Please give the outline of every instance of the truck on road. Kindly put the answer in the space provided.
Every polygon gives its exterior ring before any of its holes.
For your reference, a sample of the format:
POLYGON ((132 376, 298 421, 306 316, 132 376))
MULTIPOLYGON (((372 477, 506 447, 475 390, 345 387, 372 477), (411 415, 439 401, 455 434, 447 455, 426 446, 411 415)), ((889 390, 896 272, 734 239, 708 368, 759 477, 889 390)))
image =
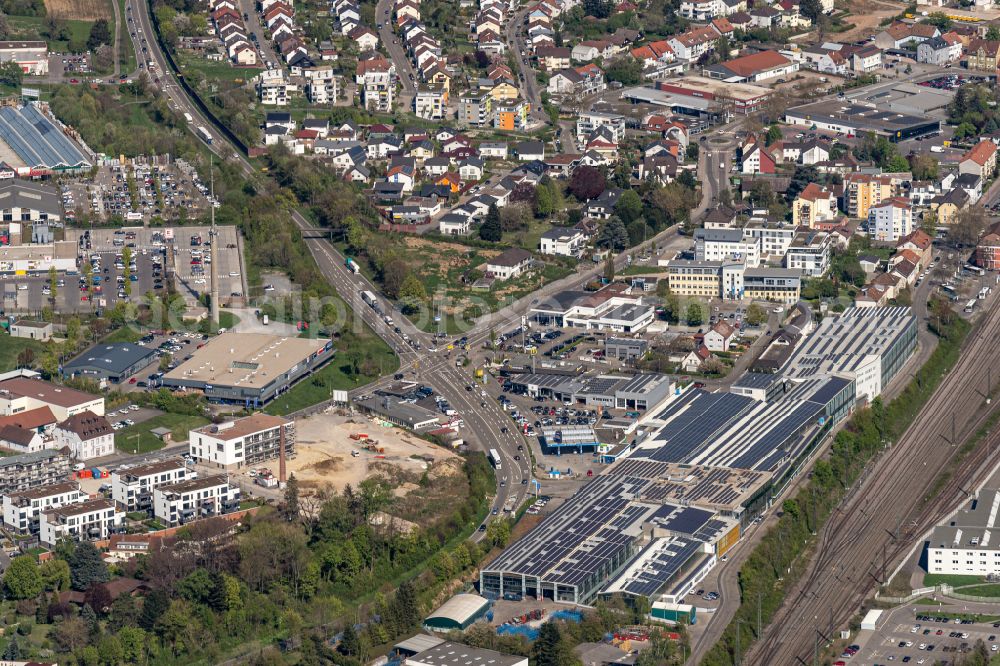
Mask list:
POLYGON ((200 126, 196 129, 199 136, 206 144, 211 145, 213 140, 211 135, 208 131, 204 126, 200 126))
POLYGON ((352 258, 348 257, 345 262, 345 266, 354 274, 360 274, 360 267, 352 258))

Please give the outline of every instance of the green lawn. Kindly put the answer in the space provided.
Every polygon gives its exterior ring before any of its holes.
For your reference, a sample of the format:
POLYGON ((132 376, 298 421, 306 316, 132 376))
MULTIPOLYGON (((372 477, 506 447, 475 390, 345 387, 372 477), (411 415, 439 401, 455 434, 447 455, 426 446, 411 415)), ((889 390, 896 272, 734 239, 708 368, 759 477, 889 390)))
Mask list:
POLYGON ((164 442, 152 434, 151 430, 162 427, 171 429, 173 442, 187 441, 189 430, 208 424, 208 419, 200 416, 193 416, 164 413, 145 422, 117 431, 115 435, 116 448, 127 453, 145 453, 158 450, 164 446, 164 442))
MULTIPOLYGON (((122 24, 122 30, 119 47, 120 46, 118 57, 120 64, 120 70, 122 74, 130 74, 137 69, 137 61, 133 43, 130 37, 127 19, 125 19, 125 23, 122 24)), ((126 0, 117 0, 119 8, 119 15, 124 18, 128 15, 126 11, 126 0)))
POLYGON ((985 597, 1000 597, 1000 584, 989 584, 983 585, 962 588, 959 592, 963 594, 985 597))
POLYGON ((0 330, 0 372, 4 372, 12 370, 16 368, 18 355, 25 349, 30 349, 34 352, 36 360, 40 357, 43 351, 44 347, 43 343, 37 341, 20 338, 15 338, 0 330))
MULTIPOLYGON (((71 44, 77 48, 85 50, 86 43, 89 37, 93 22, 81 20, 64 20, 70 36, 70 40, 56 40, 50 39, 46 40, 50 51, 66 53, 70 51, 71 44)), ((46 22, 46 17, 7 16, 8 23, 14 36, 29 39, 40 39, 46 22)), ((114 24, 113 19, 108 22, 114 24)))
POLYGON ((246 82, 258 74, 263 68, 239 68, 231 66, 227 61, 217 62, 183 54, 178 54, 176 60, 182 73, 197 71, 204 75, 206 79, 237 85, 242 85, 239 81, 246 82))
POLYGON ((928 587, 935 586, 941 584, 946 584, 955 587, 985 583, 985 578, 980 576, 966 575, 932 574, 929 573, 924 576, 923 586, 928 587))
POLYGON ((529 251, 535 251, 539 250, 540 238, 542 234, 552 228, 553 225, 543 220, 532 220, 529 225, 527 230, 522 231, 508 232, 503 235, 503 243, 515 246, 519 246, 529 251))
POLYGON ((104 338, 103 342, 108 343, 118 343, 120 342, 135 343, 142 337, 142 333, 130 326, 124 326, 115 330, 104 338))
MULTIPOLYGON (((288 414, 330 399, 332 390, 351 390, 375 380, 377 376, 354 375, 350 360, 345 357, 345 350, 337 349, 333 360, 312 375, 301 380, 287 392, 275 399, 263 410, 267 413, 278 415, 288 414)), ((398 359, 389 347, 372 333, 351 347, 347 352, 363 358, 370 354, 373 360, 381 370, 382 375, 394 372, 398 367, 398 359)))

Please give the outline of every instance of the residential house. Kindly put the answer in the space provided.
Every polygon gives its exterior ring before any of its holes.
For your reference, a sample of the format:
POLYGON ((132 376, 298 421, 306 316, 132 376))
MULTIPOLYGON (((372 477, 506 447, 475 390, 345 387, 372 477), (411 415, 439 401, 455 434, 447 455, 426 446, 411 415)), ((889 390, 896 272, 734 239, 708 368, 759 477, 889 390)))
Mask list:
POLYGON ((995 74, 1000 63, 1000 41, 995 40, 977 39, 971 40, 966 48, 967 62, 967 68, 971 71, 980 71, 995 74))
POLYGON ((898 21, 891 24, 884 30, 876 35, 873 41, 875 46, 881 49, 899 49, 909 44, 917 45, 924 41, 940 36, 940 29, 928 23, 909 23, 898 21))
POLYGON ((961 188, 955 187, 948 192, 932 199, 930 206, 935 213, 938 225, 945 226, 956 223, 958 213, 969 205, 969 198, 967 192, 961 188))
POLYGON ((529 270, 533 262, 531 253, 521 248, 509 248, 499 255, 488 260, 486 266, 486 274, 498 280, 508 280, 518 277, 529 270))
POLYGON ((709 329, 703 336, 703 344, 710 352, 727 352, 735 340, 736 336, 736 330, 726 321, 720 320, 709 329))
POLYGON ((940 66, 959 61, 962 55, 963 45, 961 40, 956 33, 950 32, 921 42, 917 48, 917 61, 940 66))
POLYGON ((514 145, 514 151, 519 161, 532 161, 536 160, 543 161, 545 158, 545 149, 544 142, 538 141, 524 141, 514 145))
POLYGON ((551 255, 575 257, 579 258, 585 249, 587 237, 579 227, 560 227, 556 226, 546 231, 540 236, 539 250, 542 254, 551 255))
POLYGON ((997 145, 991 141, 985 139, 980 141, 976 145, 963 155, 959 163, 959 174, 973 174, 987 180, 995 171, 997 160, 997 145))
POLYGON ((571 49, 567 47, 552 47, 541 47, 535 50, 534 56, 538 62, 540 69, 551 72, 570 68, 571 65, 572 53, 571 49))
POLYGON ((54 438, 59 448, 68 448, 72 457, 77 460, 82 461, 109 456, 115 452, 114 431, 106 418, 88 411, 73 416, 58 424, 53 431, 54 438))
POLYGON ((741 172, 745 174, 770 173, 775 173, 776 167, 774 158, 766 148, 761 144, 756 141, 744 147, 741 157, 741 172))

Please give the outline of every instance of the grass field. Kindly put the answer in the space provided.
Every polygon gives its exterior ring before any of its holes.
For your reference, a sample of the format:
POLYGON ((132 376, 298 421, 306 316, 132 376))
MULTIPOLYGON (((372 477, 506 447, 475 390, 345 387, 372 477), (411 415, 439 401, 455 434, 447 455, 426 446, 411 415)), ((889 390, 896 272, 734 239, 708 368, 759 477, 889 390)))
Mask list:
POLYGON ((151 430, 162 427, 171 429, 173 442, 187 441, 189 430, 205 425, 210 422, 206 418, 199 416, 193 416, 164 413, 140 424, 117 431, 115 435, 116 448, 127 453, 146 453, 163 448, 164 442, 150 432, 151 430))
POLYGON ((984 597, 1000 597, 1000 584, 988 584, 986 585, 982 585, 962 588, 959 593, 984 597))
MULTIPOLYGON (((288 414, 330 399, 332 390, 351 390, 375 380, 377 376, 352 375, 350 364, 343 356, 344 352, 338 349, 334 359, 310 377, 306 377, 285 393, 274 400, 263 410, 267 413, 278 415, 288 414)), ((380 369, 383 375, 394 372, 398 367, 398 360, 392 351, 380 339, 372 335, 355 345, 348 351, 364 357, 370 354, 380 369)))
MULTIPOLYGON (((130 74, 137 69, 137 61, 134 46, 129 36, 127 22, 120 25, 121 33, 118 58, 120 63, 120 72, 123 74, 130 74)), ((126 8, 126 0, 114 0, 118 2, 119 10, 119 16, 124 17, 127 15, 126 8)))
POLYGON ((0 332, 0 372, 4 372, 12 370, 16 368, 18 355, 25 349, 29 348, 34 351, 36 360, 41 355, 44 348, 43 344, 37 341, 11 337, 5 332, 0 332))
POLYGON ((929 573, 924 576, 923 586, 928 587, 944 584, 950 585, 953 587, 957 587, 965 585, 973 585, 985 583, 986 581, 984 577, 969 575, 929 574, 929 573))
MULTIPOLYGON (((92 21, 75 18, 64 20, 70 35, 70 40, 60 40, 46 39, 50 51, 64 53, 69 52, 71 42, 78 48, 84 49, 93 23, 92 21)), ((40 39, 47 19, 42 17, 8 16, 8 21, 13 34, 20 38, 29 39, 40 39)))

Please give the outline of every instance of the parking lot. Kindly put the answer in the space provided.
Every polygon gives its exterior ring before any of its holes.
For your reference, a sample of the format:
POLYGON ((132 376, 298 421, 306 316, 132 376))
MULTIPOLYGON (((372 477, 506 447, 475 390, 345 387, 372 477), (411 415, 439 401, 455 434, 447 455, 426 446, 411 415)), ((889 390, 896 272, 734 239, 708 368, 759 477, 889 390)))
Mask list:
MULTIPOLYGON (((977 641, 983 641, 991 653, 1000 653, 1000 622, 984 621, 975 622, 967 603, 950 599, 943 606, 913 605, 886 611, 889 616, 877 631, 861 631, 854 643, 855 650, 845 650, 834 663, 846 666, 876 666, 891 663, 935 664, 941 661, 951 662, 963 654, 972 650, 977 641)), ((1000 615, 983 614, 987 620, 1000 619, 1000 615)), ((976 612, 985 612, 986 608, 978 608, 976 612)))
POLYGON ((62 186, 63 203, 68 212, 67 217, 72 221, 78 209, 104 220, 117 217, 137 224, 159 218, 175 219, 182 214, 193 220, 209 211, 208 188, 198 179, 197 174, 182 163, 165 164, 100 166, 93 180, 76 180, 62 186))
MULTIPOLYGON (((186 226, 182 227, 153 228, 129 227, 120 230, 98 229, 91 231, 88 239, 84 230, 67 229, 67 239, 80 243, 81 238, 89 242, 89 251, 86 242, 81 246, 84 251, 98 252, 119 251, 124 246, 132 247, 133 251, 151 253, 164 250, 169 246, 168 261, 172 257, 172 268, 175 276, 177 289, 189 300, 196 300, 199 294, 209 292, 208 280, 211 268, 209 226, 186 226)), ((237 227, 221 225, 218 229, 219 243, 217 250, 220 300, 223 304, 242 305, 242 298, 246 291, 243 264, 237 227)))

